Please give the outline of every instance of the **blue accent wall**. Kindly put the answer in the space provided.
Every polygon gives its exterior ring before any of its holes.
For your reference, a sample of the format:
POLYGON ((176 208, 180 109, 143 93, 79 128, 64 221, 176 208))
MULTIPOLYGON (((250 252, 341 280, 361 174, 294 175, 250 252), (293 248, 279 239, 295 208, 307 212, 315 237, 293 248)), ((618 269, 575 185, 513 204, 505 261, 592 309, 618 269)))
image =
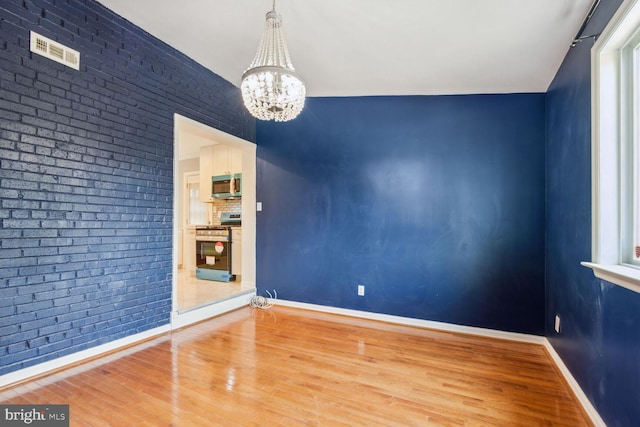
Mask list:
MULTIPOLYGON (((590 52, 593 42, 588 39, 569 51, 547 94, 547 116, 546 181, 547 185, 546 218, 547 224, 546 281, 546 328, 548 338, 608 426, 636 426, 640 417, 640 308, 640 295, 629 290, 595 278, 591 270, 581 266, 579 262, 591 260, 591 93, 590 52), (556 313, 561 319, 561 333, 555 333, 553 324, 556 313)), ((603 0, 585 34, 599 34, 622 1, 616 0, 603 0)))
POLYGON ((248 140, 255 139, 255 121, 244 110, 238 88, 91 0, 2 0, 0 8, 0 375, 169 323, 171 304, 173 165, 173 113, 178 113, 248 140), (81 52, 79 72, 29 52, 30 29, 81 52))
POLYGON ((298 119, 284 124, 257 122, 258 160, 257 199, 264 204, 257 218, 257 275, 259 292, 275 289, 281 299, 523 333, 544 335, 544 94, 506 95, 336 98, 310 98, 298 119), (357 284, 365 285, 365 297, 357 296, 357 284))

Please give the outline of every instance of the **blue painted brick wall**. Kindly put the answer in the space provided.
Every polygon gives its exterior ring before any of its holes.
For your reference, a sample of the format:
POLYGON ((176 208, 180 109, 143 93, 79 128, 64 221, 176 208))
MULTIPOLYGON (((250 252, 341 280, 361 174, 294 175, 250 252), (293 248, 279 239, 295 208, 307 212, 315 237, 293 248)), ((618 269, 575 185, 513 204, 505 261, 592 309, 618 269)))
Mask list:
POLYGON ((245 139, 255 140, 255 123, 242 107, 238 88, 91 0, 2 0, 0 8, 0 375, 168 323, 171 311, 173 114, 179 113, 245 139), (29 30, 69 46, 82 54, 79 72, 29 52, 29 30))

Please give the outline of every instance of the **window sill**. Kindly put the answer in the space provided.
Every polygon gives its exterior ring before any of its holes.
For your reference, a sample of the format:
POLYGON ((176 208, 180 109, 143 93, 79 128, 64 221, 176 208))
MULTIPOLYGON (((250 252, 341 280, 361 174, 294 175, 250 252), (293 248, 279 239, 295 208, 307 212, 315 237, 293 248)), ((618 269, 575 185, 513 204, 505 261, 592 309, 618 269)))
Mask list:
POLYGON ((608 265, 589 262, 582 262, 581 264, 586 267, 593 269, 594 275, 599 278, 636 292, 640 293, 640 269, 638 269, 622 265, 608 265))

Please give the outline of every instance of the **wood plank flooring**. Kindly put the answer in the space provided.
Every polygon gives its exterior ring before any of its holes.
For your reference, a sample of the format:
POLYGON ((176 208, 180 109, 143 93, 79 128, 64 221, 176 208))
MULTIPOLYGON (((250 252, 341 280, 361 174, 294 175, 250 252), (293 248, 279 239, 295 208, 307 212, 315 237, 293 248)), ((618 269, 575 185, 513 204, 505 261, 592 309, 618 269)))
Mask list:
POLYGON ((591 426, 542 346, 424 329, 276 306, 269 310, 241 309, 108 356, 33 381, 0 391, 0 404, 69 404, 71 426, 494 426, 591 426))

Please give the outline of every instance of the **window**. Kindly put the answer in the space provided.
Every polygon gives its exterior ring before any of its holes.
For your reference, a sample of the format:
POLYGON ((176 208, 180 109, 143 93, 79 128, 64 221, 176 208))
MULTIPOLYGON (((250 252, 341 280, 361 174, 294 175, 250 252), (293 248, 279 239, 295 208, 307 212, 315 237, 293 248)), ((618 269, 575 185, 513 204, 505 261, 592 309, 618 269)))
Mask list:
POLYGON ((596 276, 640 293, 640 43, 640 0, 626 0, 619 8, 592 49, 592 172, 593 228, 592 261, 582 264, 593 269, 596 276))
MULTIPOLYGON (((623 127, 626 122, 630 130, 627 136, 623 138, 621 155, 622 167, 621 173, 623 202, 627 207, 623 204, 622 213, 622 261, 631 265, 640 266, 640 33, 636 33, 622 51, 621 59, 623 68, 621 80, 625 83, 621 87, 628 87, 629 91, 621 91, 622 104, 629 106, 623 119, 623 127)), ((640 22, 638 26, 640 30, 640 22)))
POLYGON ((188 175, 186 178, 186 184, 187 190, 186 195, 187 199, 186 208, 186 224, 191 226, 196 225, 207 224, 207 205, 200 201, 199 194, 200 189, 199 180, 199 175, 188 175))

